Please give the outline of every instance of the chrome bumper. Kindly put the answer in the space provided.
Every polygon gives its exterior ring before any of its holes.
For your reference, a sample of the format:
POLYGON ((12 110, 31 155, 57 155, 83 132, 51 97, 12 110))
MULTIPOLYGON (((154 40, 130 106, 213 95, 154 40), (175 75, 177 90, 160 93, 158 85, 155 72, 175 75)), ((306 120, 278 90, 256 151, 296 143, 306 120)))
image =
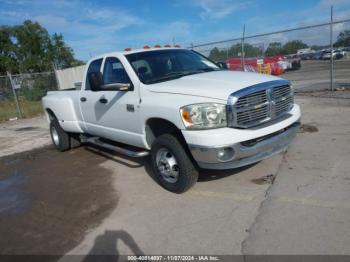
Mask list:
POLYGON ((296 136, 296 134, 300 126, 300 122, 296 122, 288 127, 273 134, 251 140, 229 145, 217 147, 206 147, 193 145, 189 145, 189 147, 193 157, 201 168, 212 169, 228 169, 235 168, 251 164, 270 157, 283 151, 286 150, 296 136))

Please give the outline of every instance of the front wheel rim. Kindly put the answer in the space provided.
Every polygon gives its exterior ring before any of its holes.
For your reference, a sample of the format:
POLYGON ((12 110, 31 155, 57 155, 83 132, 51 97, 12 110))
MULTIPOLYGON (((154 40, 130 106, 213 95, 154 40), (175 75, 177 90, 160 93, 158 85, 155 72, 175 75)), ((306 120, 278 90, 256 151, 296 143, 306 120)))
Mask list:
POLYGON ((59 144, 59 136, 56 128, 54 127, 52 127, 51 130, 52 139, 55 145, 58 146, 59 144))
POLYGON ((173 154, 166 148, 162 148, 157 151, 156 156, 156 163, 157 169, 160 175, 166 182, 171 183, 176 183, 178 179, 179 173, 179 168, 177 160, 173 154))

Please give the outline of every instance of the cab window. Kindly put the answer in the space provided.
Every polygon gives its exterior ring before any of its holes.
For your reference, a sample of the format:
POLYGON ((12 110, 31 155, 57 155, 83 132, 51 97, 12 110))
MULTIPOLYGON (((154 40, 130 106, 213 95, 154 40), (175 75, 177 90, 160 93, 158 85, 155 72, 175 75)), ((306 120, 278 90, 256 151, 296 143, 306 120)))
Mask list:
POLYGON ((131 82, 129 77, 120 60, 115 57, 108 57, 107 59, 106 57, 103 73, 103 83, 106 85, 115 83, 119 83, 126 84, 131 82))
MULTIPOLYGON (((95 73, 100 72, 103 59, 101 58, 96 60, 95 60, 90 63, 87 73, 87 75, 90 73, 95 73)), ((88 80, 88 77, 86 80, 86 85, 85 89, 88 90, 90 89, 90 84, 88 80)))

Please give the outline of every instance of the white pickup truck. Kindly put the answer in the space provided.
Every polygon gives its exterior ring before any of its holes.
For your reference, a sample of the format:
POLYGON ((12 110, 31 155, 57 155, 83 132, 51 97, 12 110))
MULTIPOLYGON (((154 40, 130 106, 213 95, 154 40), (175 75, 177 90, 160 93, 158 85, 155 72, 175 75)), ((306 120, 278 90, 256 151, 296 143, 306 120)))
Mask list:
POLYGON ((149 155, 153 171, 160 184, 168 190, 178 193, 184 192, 197 182, 199 168, 212 169, 230 169, 251 164, 276 154, 286 149, 296 135, 300 122, 301 113, 298 105, 294 104, 292 87, 288 81, 276 77, 254 73, 228 71, 195 51, 178 48, 147 48, 106 54, 91 59, 88 63, 80 90, 51 91, 41 100, 50 122, 50 131, 53 143, 58 150, 63 151, 79 145, 83 142, 90 143, 133 157, 143 157, 149 155))

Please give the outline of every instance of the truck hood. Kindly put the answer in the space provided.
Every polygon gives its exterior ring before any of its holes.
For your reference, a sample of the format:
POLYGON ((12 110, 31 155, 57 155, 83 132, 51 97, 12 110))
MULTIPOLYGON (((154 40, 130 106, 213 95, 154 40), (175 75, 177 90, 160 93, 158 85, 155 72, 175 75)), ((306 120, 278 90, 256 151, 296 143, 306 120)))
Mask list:
POLYGON ((247 72, 227 71, 212 71, 214 72, 209 72, 186 76, 181 78, 163 82, 149 85, 146 85, 146 89, 152 92, 162 93, 179 94, 211 98, 223 100, 227 101, 230 94, 246 87, 265 82, 276 80, 280 80, 280 78, 268 75, 247 72))

